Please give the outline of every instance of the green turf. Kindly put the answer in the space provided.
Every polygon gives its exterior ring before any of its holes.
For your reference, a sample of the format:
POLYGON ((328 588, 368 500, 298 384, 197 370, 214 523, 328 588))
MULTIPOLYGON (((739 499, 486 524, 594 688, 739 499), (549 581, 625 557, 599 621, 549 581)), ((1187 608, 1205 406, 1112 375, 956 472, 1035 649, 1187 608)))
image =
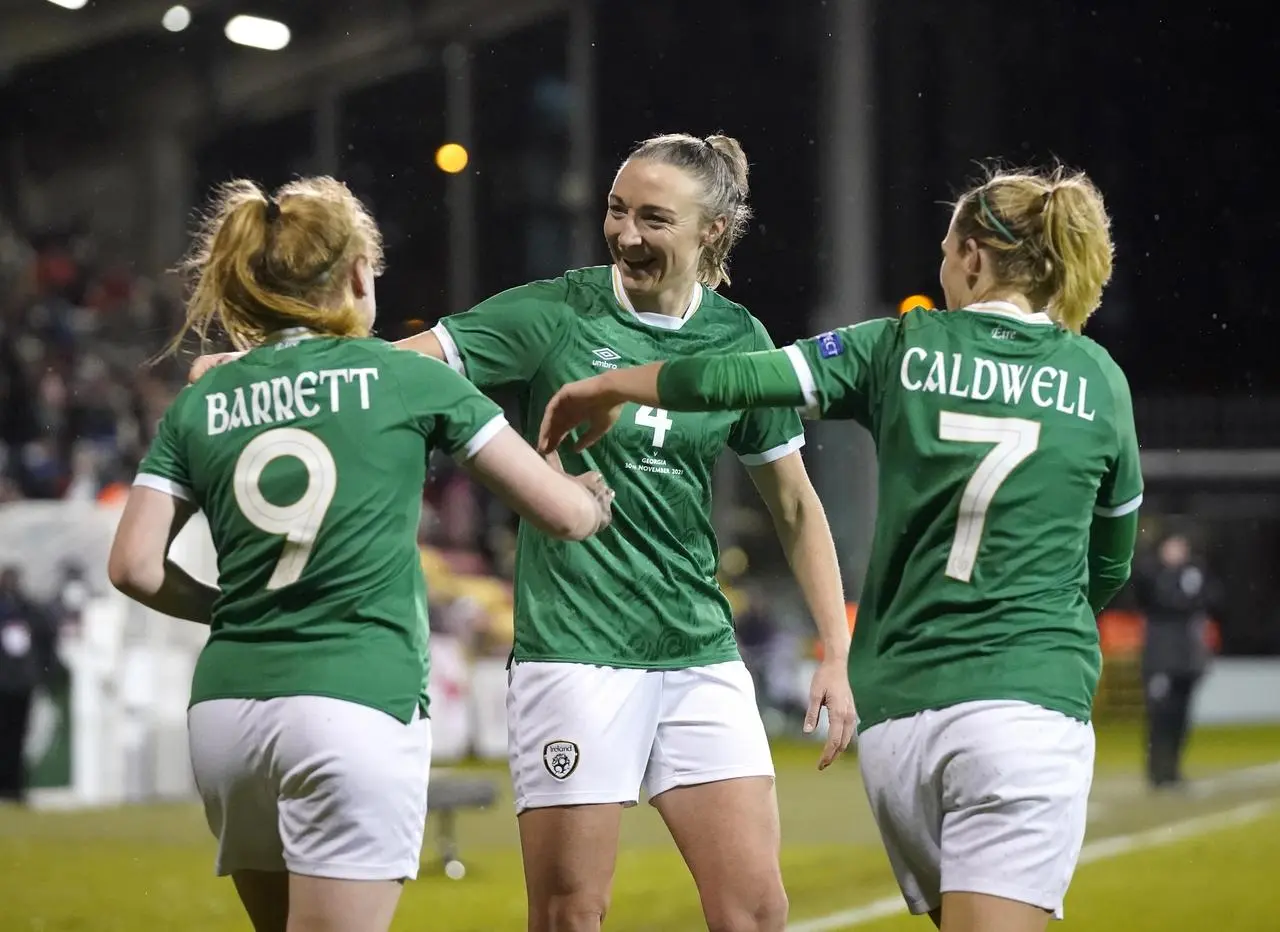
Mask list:
MULTIPOLYGON (((249 929, 229 883, 212 877, 213 843, 196 806, 163 805, 101 811, 61 813, 0 809, 0 930, 7 932, 133 932, 161 929, 219 932, 249 929)), ((1263 909, 1265 899, 1275 903, 1274 865, 1280 858, 1280 820, 1267 821, 1082 867, 1068 901, 1068 920, 1058 928, 1118 932, 1193 929, 1256 932, 1278 928, 1274 917, 1263 909)), ((864 803, 854 758, 843 760, 825 774, 816 772, 817 746, 785 742, 776 747, 784 839, 783 867, 795 922, 825 915, 897 893, 864 803)), ((420 880, 408 885, 394 929, 457 932, 523 929, 524 904, 515 829, 503 767, 479 765, 468 768, 494 774, 504 789, 503 801, 492 811, 465 815, 458 824, 469 872, 461 882, 445 879, 428 851, 420 880)), ((606 926, 612 932, 673 931, 702 929, 694 887, 654 811, 643 805, 626 813, 613 909, 606 926)), ((1229 786, 1201 796, 1149 796, 1140 786, 1140 734, 1131 727, 1099 728, 1099 763, 1090 839, 1141 830, 1280 793, 1276 784, 1229 786)), ((1188 771, 1199 778, 1280 758, 1280 728, 1202 730, 1190 748, 1188 771)), ((856 928, 873 930, 928 927, 901 916, 856 928)))
MULTIPOLYGON (((1066 902, 1064 922, 1051 925, 1051 932, 1275 932, 1277 925, 1276 909, 1279 902, 1273 877, 1274 865, 1280 861, 1280 812, 1258 821, 1078 868, 1066 902)), ((865 932, 931 932, 933 926, 921 918, 903 915, 844 928, 865 932)))

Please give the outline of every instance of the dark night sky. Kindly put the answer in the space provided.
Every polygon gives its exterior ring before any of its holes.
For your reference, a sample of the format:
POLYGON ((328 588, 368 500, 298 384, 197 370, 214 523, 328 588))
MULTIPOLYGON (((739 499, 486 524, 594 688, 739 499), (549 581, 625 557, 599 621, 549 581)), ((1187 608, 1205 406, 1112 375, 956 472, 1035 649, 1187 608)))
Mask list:
MULTIPOLYGON (((1144 1, 1113 3, 884 0, 876 5, 875 70, 877 294, 886 309, 919 290, 937 298, 938 243, 949 215, 944 205, 975 172, 974 160, 1040 161, 1055 156, 1090 172, 1108 197, 1117 241, 1116 275, 1092 331, 1129 370, 1136 392, 1243 394, 1280 388, 1280 374, 1269 345, 1274 314, 1269 275, 1280 236, 1280 206, 1269 140, 1280 128, 1279 15, 1262 3, 1208 4, 1172 14, 1173 4, 1144 1)), ((756 222, 735 256, 732 296, 765 320, 779 343, 806 334, 826 262, 818 181, 822 60, 828 43, 821 0, 662 0, 623 4, 599 3, 596 176, 591 194, 601 204, 616 163, 634 141, 659 131, 723 132, 740 137, 751 160, 756 222)), ((556 270, 566 239, 566 214, 556 201, 557 173, 567 158, 564 25, 554 21, 475 49, 478 111, 473 163, 479 170, 481 295, 556 270)), ((390 266, 384 302, 390 314, 418 318, 443 305, 449 255, 443 198, 446 181, 429 162, 443 135, 443 74, 437 69, 396 78, 348 97, 341 113, 343 173, 371 202, 388 233, 390 266)), ((85 81, 85 67, 126 87, 131 64, 147 53, 136 41, 14 78, 0 93, 0 115, 8 128, 48 135, 58 119, 97 131, 110 126, 110 105, 96 98, 110 81, 85 81)), ((198 158, 200 184, 246 172, 273 183, 308 168, 311 116, 300 114, 262 126, 229 125, 209 133, 198 158)), ((188 56, 200 55, 198 36, 190 36, 188 56)))

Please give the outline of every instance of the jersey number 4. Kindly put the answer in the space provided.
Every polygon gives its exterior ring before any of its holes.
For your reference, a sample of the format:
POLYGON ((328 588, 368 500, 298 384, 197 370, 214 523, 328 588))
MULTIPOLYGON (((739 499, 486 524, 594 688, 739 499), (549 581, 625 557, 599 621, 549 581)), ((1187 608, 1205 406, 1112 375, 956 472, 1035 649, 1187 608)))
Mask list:
POLYGON ((270 591, 296 582, 307 565, 321 525, 334 496, 337 484, 337 469, 332 453, 317 436, 304 430, 286 427, 269 430, 250 441, 238 457, 233 474, 234 496, 243 516, 257 528, 269 534, 284 537, 283 549, 266 587, 270 591), (266 499, 259 484, 263 473, 269 464, 282 457, 292 457, 303 463, 307 476, 306 487, 299 498, 290 505, 276 505, 266 499))
POLYGON ((653 437, 652 446, 656 448, 662 447, 667 433, 673 425, 667 410, 650 406, 639 406, 635 414, 635 424, 642 426, 653 428, 653 437))
POLYGON ((940 413, 939 436, 941 440, 966 443, 995 444, 981 460, 964 488, 961 498, 955 534, 946 568, 946 576, 968 584, 971 578, 984 530, 988 511, 998 490, 1014 469, 1038 448, 1040 423, 1026 419, 990 417, 944 411, 940 413))

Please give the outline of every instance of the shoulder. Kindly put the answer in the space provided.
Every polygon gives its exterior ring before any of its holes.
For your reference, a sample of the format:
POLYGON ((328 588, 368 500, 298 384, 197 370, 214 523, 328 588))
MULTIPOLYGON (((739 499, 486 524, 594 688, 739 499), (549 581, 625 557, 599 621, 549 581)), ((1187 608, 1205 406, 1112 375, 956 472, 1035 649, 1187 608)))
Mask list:
MULTIPOLYGON (((590 291, 591 281, 582 281, 574 271, 557 278, 537 280, 508 288, 482 301, 466 313, 525 317, 558 318, 572 316, 576 306, 583 303, 590 291)), ((443 321, 449 321, 451 317, 444 317, 443 321)))
POLYGON ((350 341, 352 354, 362 355, 370 361, 388 367, 395 375, 408 378, 420 378, 449 379, 453 377, 466 381, 445 362, 410 349, 403 348, 383 340, 370 338, 350 341))
POLYGON ((565 311, 583 311, 612 297, 613 282, 611 266, 593 266, 567 271, 559 278, 538 280, 514 288, 505 293, 522 300, 545 305, 553 305, 565 311))
POLYGON ((170 402, 162 416, 162 423, 167 422, 172 428, 179 428, 194 405, 199 405, 199 399, 213 391, 217 391, 216 380, 210 377, 217 368, 206 373, 195 383, 183 386, 170 402))
POLYGON ((737 334, 750 336, 755 347, 760 349, 773 347, 773 341, 765 325, 743 305, 704 285, 698 313, 703 319, 703 323, 717 325, 737 334))
POLYGON ((1070 334, 1069 339, 1074 348, 1091 360, 1100 369, 1112 376, 1124 379, 1123 371, 1107 349, 1090 337, 1080 334, 1070 334))
POLYGON ((853 323, 820 333, 811 338, 821 356, 825 359, 843 354, 846 349, 851 349, 860 357, 865 357, 882 345, 895 343, 906 331, 907 323, 904 317, 880 317, 853 323))
POLYGON ((1123 370, 1106 349, 1090 337, 1078 334, 1068 334, 1068 338, 1073 348, 1090 362, 1097 370, 1099 375, 1110 391, 1113 398, 1118 405, 1132 405, 1131 395, 1127 377, 1123 370))

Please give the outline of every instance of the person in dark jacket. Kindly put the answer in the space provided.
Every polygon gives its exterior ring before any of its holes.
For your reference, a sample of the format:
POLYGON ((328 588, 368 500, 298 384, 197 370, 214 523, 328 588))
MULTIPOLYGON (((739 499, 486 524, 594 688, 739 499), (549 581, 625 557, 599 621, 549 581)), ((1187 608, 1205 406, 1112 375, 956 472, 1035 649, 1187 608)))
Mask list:
POLYGON ((1147 718, 1147 780, 1153 788, 1175 787, 1182 782, 1181 761, 1189 729, 1191 705, 1195 687, 1207 668, 1208 649, 1205 637, 1209 615, 1210 583, 1205 568, 1194 559, 1188 538, 1177 530, 1161 539, 1154 565, 1138 577, 1136 595, 1147 620, 1142 666, 1147 718))
POLYGON ((17 569, 11 567, 0 570, 0 800, 21 801, 25 798, 26 778, 23 755, 28 729, 33 696, 55 663, 56 627, 51 616, 23 593, 21 577, 17 569))

